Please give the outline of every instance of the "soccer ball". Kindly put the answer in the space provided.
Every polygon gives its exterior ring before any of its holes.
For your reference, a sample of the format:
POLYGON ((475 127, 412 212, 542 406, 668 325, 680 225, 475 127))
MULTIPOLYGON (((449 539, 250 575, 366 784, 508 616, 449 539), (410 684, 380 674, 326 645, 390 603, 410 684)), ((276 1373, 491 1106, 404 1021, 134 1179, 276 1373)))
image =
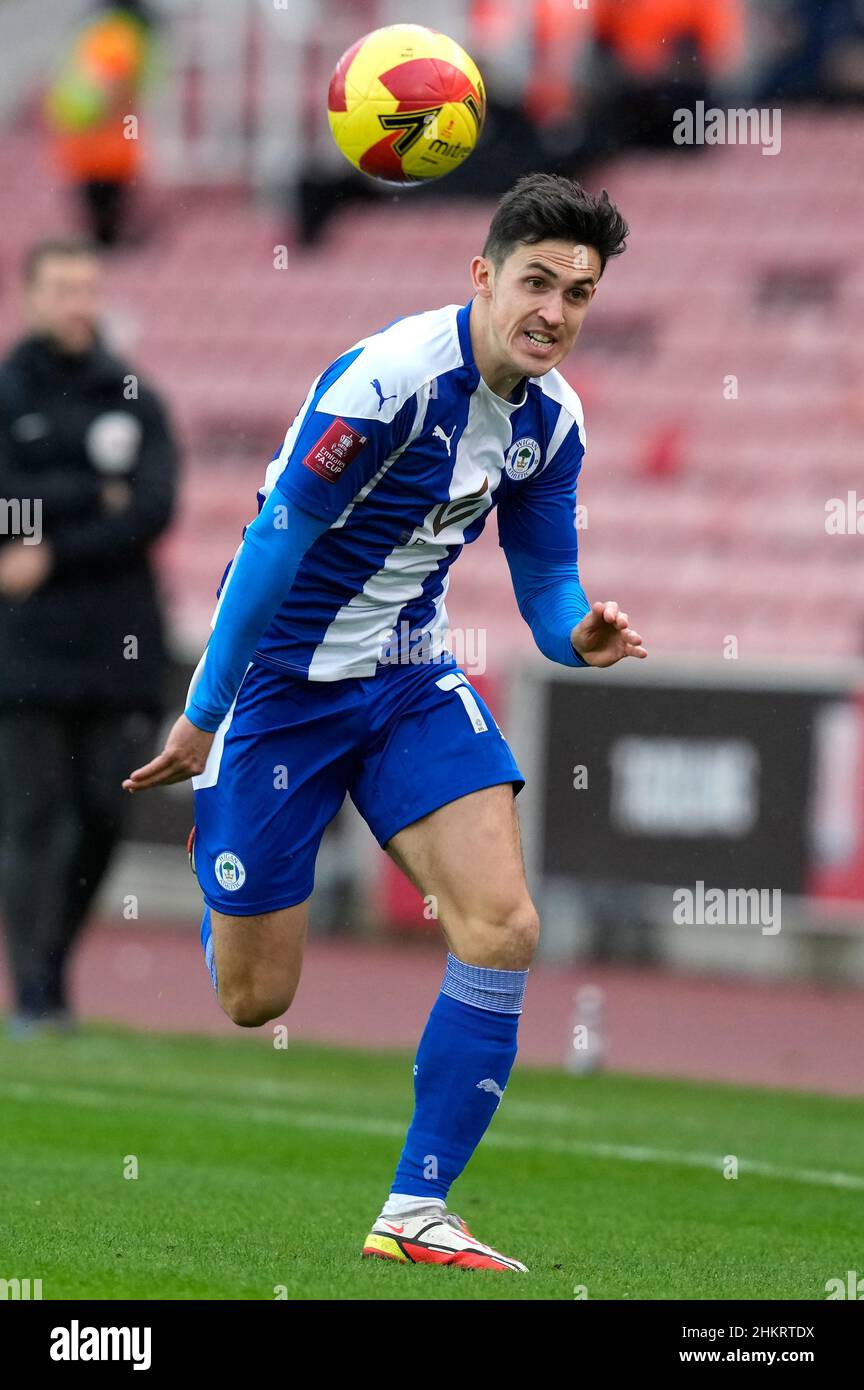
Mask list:
POLYGON ((433 180, 455 169, 476 147, 485 115, 485 90, 479 70, 461 46, 447 36, 417 24, 402 24, 380 28, 360 39, 340 58, 329 84, 328 113, 333 138, 344 156, 361 171, 385 183, 403 185, 433 180))

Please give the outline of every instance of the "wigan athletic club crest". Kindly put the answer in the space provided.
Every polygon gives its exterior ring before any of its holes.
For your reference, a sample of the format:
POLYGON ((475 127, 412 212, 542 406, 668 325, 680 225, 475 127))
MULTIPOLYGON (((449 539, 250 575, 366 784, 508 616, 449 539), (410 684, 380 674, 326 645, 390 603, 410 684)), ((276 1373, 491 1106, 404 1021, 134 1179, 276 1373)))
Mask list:
POLYGON ((513 444, 506 455, 505 464, 506 475, 515 481, 525 479, 535 472, 540 462, 541 454, 540 445, 533 438, 522 438, 513 444))
POLYGON ((242 887, 246 877, 245 869, 241 861, 235 854, 226 851, 220 854, 216 859, 214 867, 215 875, 222 888, 230 892, 238 890, 242 887))

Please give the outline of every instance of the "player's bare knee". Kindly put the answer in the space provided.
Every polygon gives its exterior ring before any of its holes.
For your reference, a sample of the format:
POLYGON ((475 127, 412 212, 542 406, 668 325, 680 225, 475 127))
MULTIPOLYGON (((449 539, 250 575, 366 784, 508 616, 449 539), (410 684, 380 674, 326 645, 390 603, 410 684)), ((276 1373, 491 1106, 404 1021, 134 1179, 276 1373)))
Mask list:
POLYGON ((454 940, 461 944, 465 959, 472 963, 500 969, 523 970, 528 968, 535 951, 539 937, 539 920, 537 912, 530 900, 459 921, 458 933, 453 933, 454 940))
POLYGON ((518 970, 527 969, 535 953, 539 938, 540 925, 538 913, 530 901, 510 911, 503 925, 502 936, 502 951, 506 954, 508 962, 503 968, 518 970))
POLYGON ((251 1028, 259 1027, 277 1018, 285 1012, 286 1006, 280 1003, 263 1003, 253 998, 248 1000, 241 997, 232 999, 222 1004, 223 1009, 235 1024, 240 1027, 251 1028))
POLYGON ((223 990, 220 986, 219 995, 220 1005, 231 1020, 239 1027, 259 1027, 281 1016, 289 1008, 293 998, 293 991, 276 994, 271 992, 259 993, 252 989, 243 987, 223 990))

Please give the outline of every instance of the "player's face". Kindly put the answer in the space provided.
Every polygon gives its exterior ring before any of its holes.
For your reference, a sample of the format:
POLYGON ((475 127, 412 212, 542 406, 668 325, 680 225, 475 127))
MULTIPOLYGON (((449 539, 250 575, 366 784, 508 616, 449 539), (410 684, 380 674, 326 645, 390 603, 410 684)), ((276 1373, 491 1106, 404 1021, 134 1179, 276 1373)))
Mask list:
POLYGON ((50 337, 65 351, 73 354, 86 351, 92 344, 98 319, 100 278, 99 262, 92 255, 48 255, 41 261, 27 293, 28 320, 33 329, 50 337))
POLYGON ((488 281, 491 331, 494 347, 503 367, 505 361, 518 375, 539 376, 558 365, 572 349, 595 291, 601 268, 599 253, 593 247, 556 240, 545 241, 517 247, 497 269, 491 266, 488 281))

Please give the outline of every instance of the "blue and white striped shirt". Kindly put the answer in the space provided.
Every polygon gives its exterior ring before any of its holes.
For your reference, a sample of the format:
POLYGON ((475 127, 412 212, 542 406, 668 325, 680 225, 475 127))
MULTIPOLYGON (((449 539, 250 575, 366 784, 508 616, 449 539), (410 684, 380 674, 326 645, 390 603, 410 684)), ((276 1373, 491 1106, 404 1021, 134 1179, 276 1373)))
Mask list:
MULTIPOLYGON (((272 523, 279 509, 312 517, 288 590, 271 601, 272 617, 240 664, 238 686, 248 659, 315 681, 374 676, 379 669, 383 638, 402 633, 426 636, 432 653, 442 648, 448 626, 445 604, 450 568, 463 546, 478 538, 493 507, 498 507, 499 538, 507 556, 521 608, 546 654, 569 665, 585 665, 570 645, 569 632, 590 607, 577 578, 576 485, 586 445, 580 399, 557 371, 521 382, 521 399, 506 402, 485 383, 474 360, 469 325, 471 302, 406 317, 358 343, 318 376, 268 468, 258 501, 272 523), (557 596, 563 603, 555 633, 539 632, 531 613, 531 594, 543 590, 547 618, 557 596)), ((210 643, 199 668, 188 715, 202 727, 215 728, 226 708, 225 659, 221 610, 231 592, 254 522, 224 578, 210 643)))

